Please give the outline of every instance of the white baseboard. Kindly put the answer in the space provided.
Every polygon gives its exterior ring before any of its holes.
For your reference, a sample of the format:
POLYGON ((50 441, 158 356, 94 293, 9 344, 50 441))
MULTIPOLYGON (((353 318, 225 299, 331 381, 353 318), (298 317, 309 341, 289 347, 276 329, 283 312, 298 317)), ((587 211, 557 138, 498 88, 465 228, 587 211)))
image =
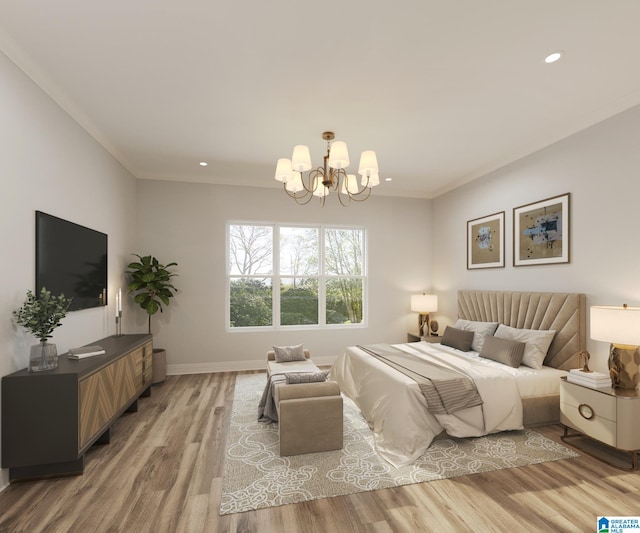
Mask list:
MULTIPOLYGON (((167 375, 177 375, 209 373, 255 370, 266 370, 266 360, 263 359, 259 360, 237 361, 185 364, 167 364, 167 375)), ((313 356, 314 363, 319 366, 332 365, 338 356, 313 356)))

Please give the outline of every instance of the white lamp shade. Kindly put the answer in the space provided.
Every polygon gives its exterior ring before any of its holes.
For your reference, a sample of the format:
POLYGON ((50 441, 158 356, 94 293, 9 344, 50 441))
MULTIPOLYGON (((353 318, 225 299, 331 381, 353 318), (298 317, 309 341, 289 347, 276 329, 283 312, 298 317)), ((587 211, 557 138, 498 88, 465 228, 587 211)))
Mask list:
POLYGON ((358 189, 357 178, 354 174, 350 174, 345 177, 343 182, 341 192, 344 194, 358 194, 358 189))
POLYGON ((278 159, 276 168, 275 177, 276 181, 286 182, 291 178, 292 170, 291 164, 291 160, 286 158, 278 159))
POLYGON ((411 295, 411 311, 421 313, 427 313, 436 312, 438 308, 437 301, 437 295, 422 294, 418 295, 411 295))
POLYGON ((289 191, 295 193, 302 191, 304 187, 302 181, 301 173, 296 171, 292 171, 291 176, 286 182, 285 188, 289 191))
POLYGON ((633 346, 640 346, 640 307, 592 306, 590 310, 590 335, 593 340, 603 341, 608 343, 633 346))
POLYGON ((329 155, 329 166, 336 169, 342 169, 348 167, 350 163, 349 158, 347 147, 346 143, 342 141, 336 141, 331 144, 329 155))
POLYGON ((379 176, 377 173, 367 177, 366 175, 362 177, 361 182, 362 186, 365 187, 373 187, 379 185, 380 181, 379 180, 379 176))
POLYGON ((320 197, 324 197, 328 195, 329 193, 329 189, 323 185, 322 180, 317 177, 315 179, 314 177, 313 188, 313 195, 320 197))
POLYGON ((370 150, 362 152, 359 165, 358 173, 363 176, 370 176, 379 173, 379 170, 376 156, 375 151, 370 150))
POLYGON ((311 169, 312 167, 309 149, 306 145, 296 145, 294 149, 291 162, 293 170, 300 172, 305 172, 311 169))

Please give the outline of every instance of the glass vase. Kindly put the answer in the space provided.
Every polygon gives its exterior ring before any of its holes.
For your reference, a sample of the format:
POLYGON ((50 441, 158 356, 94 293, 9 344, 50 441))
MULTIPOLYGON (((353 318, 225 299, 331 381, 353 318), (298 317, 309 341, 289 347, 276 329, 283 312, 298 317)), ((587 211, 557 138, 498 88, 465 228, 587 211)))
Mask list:
POLYGON ((49 370, 59 367, 58 366, 57 348, 55 344, 44 341, 40 341, 40 343, 31 347, 29 363, 29 370, 33 372, 49 370))

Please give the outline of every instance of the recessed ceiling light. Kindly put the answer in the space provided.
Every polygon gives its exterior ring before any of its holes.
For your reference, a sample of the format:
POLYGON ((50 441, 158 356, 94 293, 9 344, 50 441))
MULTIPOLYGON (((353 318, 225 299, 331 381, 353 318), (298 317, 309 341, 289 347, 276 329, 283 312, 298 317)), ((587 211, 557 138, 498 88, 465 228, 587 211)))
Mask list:
POLYGON ((557 51, 555 52, 550 54, 544 59, 545 63, 553 63, 557 61, 563 56, 563 52, 561 51, 557 51))
POLYGON ((200 162, 199 165, 203 167, 206 167, 208 164, 207 163, 203 161, 204 162, 200 162))
POLYGON ((391 182, 393 178, 389 177, 388 177, 384 179, 384 181, 389 182, 391 182))

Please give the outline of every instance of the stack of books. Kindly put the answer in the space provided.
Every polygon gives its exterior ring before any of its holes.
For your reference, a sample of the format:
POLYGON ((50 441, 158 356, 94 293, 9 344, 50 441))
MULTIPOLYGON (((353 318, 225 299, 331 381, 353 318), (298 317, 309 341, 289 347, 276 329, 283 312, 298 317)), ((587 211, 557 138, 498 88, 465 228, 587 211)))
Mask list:
POLYGON ((73 359, 81 359, 98 355, 101 355, 105 353, 105 351, 101 346, 97 345, 91 345, 93 346, 88 346, 76 348, 71 348, 69 351, 68 358, 73 359))
POLYGON ((597 372, 585 372, 580 369, 571 369, 567 377, 567 381, 592 388, 604 388, 611 387, 611 379, 609 375, 597 372))

